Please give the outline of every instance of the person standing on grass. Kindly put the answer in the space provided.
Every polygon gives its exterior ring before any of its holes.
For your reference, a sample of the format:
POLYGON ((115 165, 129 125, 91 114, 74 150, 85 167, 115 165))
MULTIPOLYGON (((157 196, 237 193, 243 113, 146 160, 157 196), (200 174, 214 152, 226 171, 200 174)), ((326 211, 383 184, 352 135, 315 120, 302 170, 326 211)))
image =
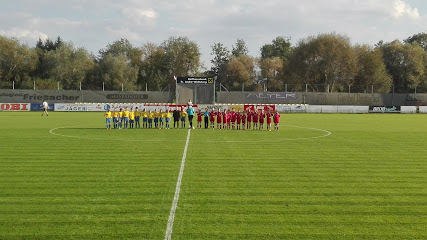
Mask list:
POLYGON ((47 111, 49 107, 49 106, 46 100, 44 100, 42 104, 43 109, 43 113, 41 115, 42 117, 44 114, 45 112, 47 117, 48 115, 48 111, 47 111))
POLYGON ((204 122, 205 128, 206 130, 209 126, 209 113, 210 115, 209 110, 210 109, 206 108, 204 113, 203 114, 204 118, 204 122))
POLYGON ((277 109, 273 117, 275 126, 275 131, 279 131, 280 114, 278 111, 277 109))
POLYGON ((247 129, 249 130, 251 129, 252 121, 252 115, 253 117, 252 112, 253 111, 249 109, 247 113, 247 129))
POLYGON ((141 114, 143 122, 143 128, 148 128, 148 114, 146 108, 144 108, 142 113, 141 114))
POLYGON ((260 114, 259 115, 259 130, 263 130, 264 128, 264 123, 265 117, 264 110, 261 110, 260 114))
POLYGON ((124 123, 124 128, 126 129, 128 128, 129 120, 130 113, 128 109, 126 108, 128 107, 126 107, 123 113, 124 123))
POLYGON ((129 114, 129 122, 130 128, 133 128, 134 126, 135 115, 133 109, 134 108, 131 108, 129 114))
POLYGON ((204 114, 205 113, 202 113, 200 109, 198 109, 197 114, 197 128, 199 128, 199 130, 202 126, 202 118, 204 114))
POLYGON ((118 128, 120 129, 122 128, 123 116, 123 111, 121 107, 118 114, 118 128))
POLYGON ((256 108, 252 114, 253 130, 257 130, 258 126, 258 116, 259 116, 256 108))
POLYGON ((266 115, 267 125, 267 130, 270 131, 271 131, 271 119, 273 115, 270 110, 268 110, 266 115))
POLYGON ((185 124, 187 113, 184 109, 185 108, 183 108, 180 113, 181 121, 181 128, 185 128, 185 124))
POLYGON ((172 115, 173 115, 174 121, 174 128, 179 128, 180 113, 178 109, 176 108, 175 108, 172 115))
POLYGON ((135 110, 134 115, 135 113, 135 128, 140 128, 140 118, 141 114, 139 110, 138 111, 138 107, 136 107, 135 110))
POLYGON ((160 109, 159 123, 159 127, 160 129, 164 128, 164 117, 165 117, 162 109, 160 109))
POLYGON ((241 128, 242 114, 240 110, 238 110, 236 114, 236 129, 238 130, 242 129, 241 128))
POLYGON ((108 111, 104 114, 106 121, 106 129, 109 130, 111 129, 111 119, 112 115, 110 109, 108 109, 108 111))
POLYGON ((215 117, 216 115, 215 108, 212 108, 212 109, 209 114, 210 120, 210 125, 212 129, 213 131, 215 127, 215 117))
POLYGON ((220 109, 219 109, 216 115, 217 125, 217 129, 220 130, 222 129, 222 118, 223 114, 220 109))
POLYGON ((189 123, 189 128, 191 129, 193 128, 193 124, 194 110, 192 106, 189 106, 186 111, 188 115, 189 123))
POLYGON ((168 110, 170 109, 167 109, 164 115, 165 117, 165 121, 166 123, 165 128, 168 129, 170 128, 170 123, 172 115, 170 111, 168 110))
POLYGON ((247 117, 246 112, 243 112, 241 117, 242 121, 241 119, 242 123, 242 130, 245 130, 246 126, 247 117))
POLYGON ((153 126, 152 122, 153 124, 153 121, 154 115, 151 110, 150 110, 147 115, 148 120, 148 124, 147 128, 152 128, 153 126))
POLYGON ((154 116, 154 127, 157 128, 159 127, 159 119, 160 113, 159 115, 158 109, 155 109, 154 116))

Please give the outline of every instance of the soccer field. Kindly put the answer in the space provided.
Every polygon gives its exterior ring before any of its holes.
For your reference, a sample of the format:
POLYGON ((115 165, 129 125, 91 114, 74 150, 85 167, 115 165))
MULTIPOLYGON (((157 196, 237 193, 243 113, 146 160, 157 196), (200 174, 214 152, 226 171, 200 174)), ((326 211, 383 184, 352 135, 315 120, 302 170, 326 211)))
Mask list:
POLYGON ((280 132, 195 129, 138 129, 106 130, 103 113, 71 113, 51 112, 48 117, 41 117, 39 112, 0 112, 0 239, 165 239, 168 226, 174 239, 427 239, 427 115, 379 114, 282 114, 280 132), (174 205, 176 206, 172 225, 168 220, 174 205))

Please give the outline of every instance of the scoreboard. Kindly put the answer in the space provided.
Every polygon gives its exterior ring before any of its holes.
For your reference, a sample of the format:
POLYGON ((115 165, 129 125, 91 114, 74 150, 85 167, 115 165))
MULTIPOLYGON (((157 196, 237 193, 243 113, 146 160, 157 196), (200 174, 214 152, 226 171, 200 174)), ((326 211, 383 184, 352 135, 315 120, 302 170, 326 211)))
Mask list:
POLYGON ((177 83, 188 84, 212 84, 214 83, 214 79, 213 78, 203 77, 177 77, 177 83))

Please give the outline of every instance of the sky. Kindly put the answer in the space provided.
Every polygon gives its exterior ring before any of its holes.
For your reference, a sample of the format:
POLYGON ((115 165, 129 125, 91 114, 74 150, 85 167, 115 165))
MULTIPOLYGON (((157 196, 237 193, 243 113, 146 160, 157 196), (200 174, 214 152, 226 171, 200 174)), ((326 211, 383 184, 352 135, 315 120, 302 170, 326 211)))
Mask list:
POLYGON ((402 40, 421 32, 427 32, 427 0, 300 0, 296 1, 284 0, 118 0, 0 0, 0 35, 17 38, 23 43, 33 47, 39 38, 44 40, 48 38, 55 39, 60 36, 63 40, 85 48, 96 55, 98 51, 114 41, 126 38, 137 48, 147 42, 159 44, 171 37, 185 36, 199 45, 202 63, 208 70, 211 65, 211 46, 215 43, 223 43, 230 51, 238 39, 244 39, 249 49, 249 55, 259 57, 261 47, 279 36, 289 37, 294 46, 302 39, 322 33, 336 33, 348 36, 354 44, 366 44, 373 45, 381 40, 388 42, 398 39, 402 40))

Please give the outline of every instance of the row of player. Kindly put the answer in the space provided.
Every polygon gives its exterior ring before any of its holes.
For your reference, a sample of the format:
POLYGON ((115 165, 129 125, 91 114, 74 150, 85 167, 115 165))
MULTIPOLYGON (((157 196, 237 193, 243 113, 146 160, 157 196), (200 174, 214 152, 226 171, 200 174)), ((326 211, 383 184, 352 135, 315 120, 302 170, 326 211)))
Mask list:
POLYGON ((114 129, 129 128, 141 128, 140 119, 142 118, 143 123, 142 128, 164 128, 169 129, 172 118, 174 123, 174 128, 186 128, 186 117, 188 117, 190 128, 194 128, 192 122, 194 116, 197 116, 197 128, 202 128, 202 119, 204 119, 204 128, 219 129, 232 129, 243 130, 247 129, 262 130, 264 129, 264 123, 266 123, 267 130, 271 130, 272 120, 274 124, 274 130, 279 131, 280 113, 277 111, 274 112, 261 110, 257 111, 250 110, 249 112, 221 110, 215 111, 215 108, 209 110, 208 108, 203 112, 199 109, 196 113, 191 106, 185 109, 163 112, 162 110, 158 111, 157 108, 154 112, 144 109, 141 113, 138 108, 127 110, 119 109, 112 112, 109 109, 105 114, 107 129, 111 129, 111 121, 112 119, 114 129))

